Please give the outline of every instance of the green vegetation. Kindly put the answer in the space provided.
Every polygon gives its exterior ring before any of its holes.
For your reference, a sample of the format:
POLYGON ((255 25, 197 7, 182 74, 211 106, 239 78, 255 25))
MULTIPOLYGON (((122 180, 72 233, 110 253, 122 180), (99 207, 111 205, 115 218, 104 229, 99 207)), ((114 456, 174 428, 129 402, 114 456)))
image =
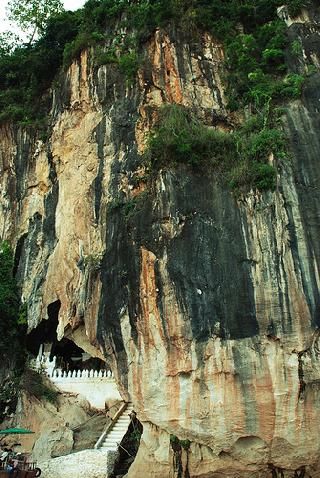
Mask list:
MULTIPOLYGON (((8 242, 4 241, 0 245, 0 309, 1 325, 5 325, 5 322, 13 320, 17 316, 19 308, 19 301, 16 284, 13 274, 13 252, 8 242)), ((3 339, 3 334, 0 335, 3 339)))
POLYGON ((95 53, 95 66, 97 67, 108 64, 112 64, 118 67, 120 71, 126 79, 129 85, 132 84, 136 76, 139 65, 139 58, 136 52, 134 51, 129 52, 120 54, 118 50, 114 47, 104 50, 98 47, 97 46, 95 53))
MULTIPOLYGON (((14 47, 14 39, 1 35, 5 40, 0 49, 0 121, 12 120, 25 126, 46 127, 45 117, 49 107, 49 98, 45 95, 62 64, 68 66, 72 60, 78 57, 83 48, 94 45, 97 49, 96 66, 113 62, 131 84, 135 78, 142 56, 142 44, 157 26, 165 28, 178 27, 186 36, 195 35, 200 30, 207 30, 224 42, 227 54, 230 109, 236 109, 250 103, 259 108, 271 99, 294 98, 300 95, 303 76, 288 74, 284 61, 284 50, 287 46, 284 22, 276 16, 276 8, 283 4, 282 0, 198 0, 142 0, 138 2, 122 0, 88 0, 83 8, 75 12, 61 12, 61 0, 40 0, 41 8, 34 8, 40 2, 11 0, 11 15, 25 28, 34 27, 41 36, 34 42, 32 32, 29 44, 14 47), (117 32, 126 31, 126 35, 117 32)), ((286 0, 291 15, 295 15, 307 4, 308 0, 286 0)))
POLYGON ((16 377, 11 377, 7 375, 1 384, 0 393, 0 424, 8 414, 14 413, 16 405, 18 396, 18 381, 16 377))
POLYGON ((0 244, 0 355, 3 361, 2 368, 5 373, 2 377, 2 381, 0 393, 0 422, 6 417, 6 415, 14 412, 16 405, 18 396, 20 391, 24 390, 31 394, 37 398, 46 400, 55 403, 57 399, 58 392, 47 383, 45 377, 35 371, 25 368, 26 354, 25 344, 26 330, 27 308, 25 304, 21 306, 16 282, 13 274, 14 264, 14 258, 12 249, 8 242, 2 241, 0 244))
POLYGON ((0 352, 1 356, 10 356, 11 353, 19 343, 21 337, 25 331, 23 325, 24 307, 20 307, 20 302, 16 282, 13 273, 14 260, 13 259, 13 252, 8 242, 4 241, 0 243, 0 352), (19 318, 21 323, 19 323, 19 318))
POLYGON ((134 81, 139 66, 138 57, 135 51, 121 55, 119 59, 119 67, 120 71, 124 74, 130 84, 134 81))
POLYGON ((57 403, 59 393, 51 384, 45 376, 31 369, 26 369, 23 374, 20 385, 20 388, 25 391, 39 400, 44 400, 49 402, 53 404, 57 403))
POLYGON ((25 304, 21 305, 19 297, 17 285, 13 274, 14 266, 14 258, 12 248, 8 242, 2 241, 0 244, 0 354, 3 359, 3 369, 7 369, 7 375, 2 385, 0 396, 0 421, 4 418, 6 409, 10 413, 14 410, 17 397, 20 390, 24 390, 39 399, 43 399, 55 403, 58 393, 46 381, 45 377, 35 371, 25 368, 26 353, 25 344, 27 313, 27 308, 25 304))
POLYGON ((111 213, 116 210, 121 212, 121 213, 127 221, 130 219, 137 213, 141 210, 148 196, 148 191, 143 191, 133 197, 124 199, 117 198, 111 201, 108 205, 108 212, 111 213))
POLYGON ((291 44, 290 51, 291 49, 291 53, 297 56, 301 56, 303 51, 302 46, 302 44, 300 40, 294 40, 291 44))
POLYGON ((44 35, 35 43, 18 47, 11 53, 0 54, 0 121, 12 120, 25 126, 45 127, 47 111, 49 107, 48 98, 45 93, 49 89, 56 74, 62 63, 63 54, 66 43, 76 36, 78 29, 78 16, 71 12, 66 12, 52 18, 48 21, 44 35))
POLYGON ((277 159, 282 159, 286 157, 286 148, 284 135, 275 119, 271 120, 267 112, 252 117, 244 125, 233 132, 223 132, 207 127, 194 117, 188 109, 177 105, 166 105, 160 111, 159 119, 150 138, 145 157, 148 166, 151 171, 164 167, 171 167, 181 163, 199 169, 203 168, 207 171, 213 171, 217 177, 221 177, 228 183, 231 188, 239 192, 254 188, 261 191, 276 188, 276 172, 274 167, 267 162, 272 152, 277 159))
POLYGON ((250 104, 254 110, 258 110, 271 101, 280 101, 284 99, 294 99, 300 96, 304 76, 287 72, 286 66, 284 62, 284 51, 287 46, 284 24, 278 19, 256 27, 254 33, 246 34, 239 34, 227 40, 227 53, 229 70, 228 81, 229 107, 233 110, 250 104))
POLYGON ((8 6, 9 20, 15 22, 22 31, 29 34, 30 36, 29 42, 31 43, 37 33, 40 34, 44 31, 48 20, 53 15, 62 12, 63 6, 61 0, 9 0, 8 6))
POLYGON ((117 55, 116 50, 115 48, 110 48, 106 50, 100 47, 96 47, 95 54, 95 65, 96 67, 100 67, 101 65, 112 64, 118 64, 118 59, 117 55))
MULTIPOLYGON (((65 65, 78 55, 77 43, 83 44, 84 37, 87 45, 95 44, 101 40, 109 42, 110 46, 104 49, 105 55, 99 54, 97 63, 100 67, 104 62, 118 64, 130 82, 134 79, 139 63, 141 45, 157 27, 170 28, 174 26, 178 28, 187 36, 192 35, 196 37, 199 30, 207 30, 224 43, 227 54, 230 107, 234 109, 252 102, 260 106, 271 98, 288 97, 296 97, 301 93, 299 88, 282 90, 283 79, 288 82, 286 67, 284 61, 284 51, 287 47, 286 26, 277 16, 276 9, 283 4, 283 0, 248 0, 244 1, 232 0, 198 0, 165 0, 132 2, 109 0, 89 0, 83 9, 78 35, 74 45, 66 45, 69 54, 65 56, 65 65), (115 32, 127 30, 124 38, 115 32), (243 25, 242 31, 238 25, 243 25)), ((309 1, 289 0, 286 3, 291 15, 296 15, 309 1)))
POLYGON ((155 129, 149 140, 147 158, 153 169, 166 165, 180 163, 186 163, 195 166, 208 161, 218 166, 224 162, 232 162, 236 154, 236 145, 234 139, 231 135, 203 126, 187 109, 177 105, 168 105, 161 108, 159 119, 155 129))
MULTIPOLYGON (((300 96, 305 77, 301 74, 288 71, 285 62, 285 50, 295 55, 301 54, 301 44, 296 41, 290 46, 287 39, 285 23, 277 17, 276 9, 283 4, 282 0, 166 0, 142 0, 138 2, 122 0, 88 0, 83 8, 75 12, 60 12, 60 0, 42 0, 44 5, 51 5, 51 16, 46 9, 41 21, 35 18, 34 2, 19 2, 11 0, 20 9, 15 15, 26 14, 26 20, 36 26, 41 35, 38 40, 14 49, 12 45, 14 40, 8 36, 0 50, 0 121, 12 120, 23 125, 45 130, 49 99, 46 94, 62 64, 66 67, 87 47, 95 46, 94 66, 112 64, 129 84, 134 82, 140 63, 143 59, 143 45, 155 28, 160 26, 166 29, 177 28, 187 39, 199 39, 199 31, 206 30, 222 41, 226 50, 227 90, 230 110, 249 110, 252 116, 245 125, 230 133, 222 132, 204 126, 188 111, 178 107, 164 108, 160 113, 159 120, 149 142, 148 160, 151 167, 156 168, 185 162, 194 168, 206 163, 223 175, 233 189, 242 190, 251 187, 261 190, 274 189, 276 177, 274 167, 266 162, 271 153, 281 159, 285 154, 285 142, 276 117, 271 118, 270 111, 283 102, 300 96)), ((308 5, 308 0, 287 0, 286 4, 291 15, 297 15, 303 7, 308 5)), ((137 200, 122 201, 121 209, 127 217, 137 209, 137 200)))
POLYGON ((177 450, 182 448, 188 451, 191 445, 191 441, 187 439, 183 440, 180 439, 176 436, 172 434, 170 436, 170 443, 172 447, 176 452, 177 450))
POLYGON ((96 255, 91 254, 84 257, 84 263, 85 267, 90 271, 88 272, 96 272, 100 271, 103 257, 101 254, 94 254, 96 255))
POLYGON ((303 7, 307 7, 310 3, 310 1, 308 0, 292 0, 288 2, 287 3, 288 7, 288 11, 290 15, 290 16, 294 17, 298 15, 303 7))
POLYGON ((20 306, 19 296, 15 279, 13 275, 13 267, 14 265, 13 252, 8 242, 2 241, 0 244, 0 355, 2 358, 2 369, 6 371, 6 376, 1 384, 0 399, 0 421, 4 418, 6 411, 11 414, 14 409, 18 393, 20 376, 24 367, 25 354, 24 339, 26 331, 25 322, 25 308, 20 306))

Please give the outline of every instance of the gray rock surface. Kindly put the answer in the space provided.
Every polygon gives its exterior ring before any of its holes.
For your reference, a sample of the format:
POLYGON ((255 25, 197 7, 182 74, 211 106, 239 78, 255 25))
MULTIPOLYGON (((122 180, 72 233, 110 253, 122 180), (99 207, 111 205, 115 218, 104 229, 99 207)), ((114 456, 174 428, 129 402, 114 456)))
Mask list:
POLYGON ((107 454, 97 450, 87 450, 46 461, 39 462, 39 467, 42 469, 42 478, 106 478, 108 462, 110 459, 107 454))
POLYGON ((72 450, 73 446, 73 431, 66 427, 61 427, 55 430, 45 431, 44 430, 34 445, 33 452, 33 456, 34 460, 39 462, 51 458, 60 457, 60 456, 69 454, 72 450))

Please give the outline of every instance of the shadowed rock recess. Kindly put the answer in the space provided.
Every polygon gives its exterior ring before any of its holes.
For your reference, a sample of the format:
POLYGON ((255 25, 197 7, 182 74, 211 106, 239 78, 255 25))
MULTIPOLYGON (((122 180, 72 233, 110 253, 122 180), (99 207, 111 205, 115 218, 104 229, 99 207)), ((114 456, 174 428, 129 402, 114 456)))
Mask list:
MULTIPOLYGON (((287 23, 289 39, 301 41, 305 65, 313 64, 312 74, 306 77, 301 98, 283 104, 282 119, 290 152, 286 159, 270 159, 277 170, 275 191, 234 193, 216 172, 205 165, 199 168, 180 163, 148 170, 143 154, 160 107, 165 104, 178 104, 192 109, 196 117, 210 126, 218 124, 229 131, 237 115, 227 109, 224 52, 221 44, 208 34, 201 34, 196 41, 189 41, 176 31, 158 29, 145 41, 143 57, 135 80, 129 83, 113 63, 97 66, 94 62, 94 48, 83 50, 79 59, 73 62, 54 88, 49 137, 45 144, 34 134, 11 124, 1 125, 1 150, 0 229, 16 246, 16 273, 24 301, 28 304, 28 322, 30 331, 47 318, 51 305, 59 301, 57 339, 66 336, 93 356, 106 359, 112 367, 123 399, 131 400, 144 429, 137 456, 129 471, 127 478, 210 477, 320 477, 319 444, 320 414, 320 297, 319 293, 320 239, 320 72, 320 27, 317 10, 287 23)), ((288 50, 287 61, 294 70, 296 61, 288 50)))

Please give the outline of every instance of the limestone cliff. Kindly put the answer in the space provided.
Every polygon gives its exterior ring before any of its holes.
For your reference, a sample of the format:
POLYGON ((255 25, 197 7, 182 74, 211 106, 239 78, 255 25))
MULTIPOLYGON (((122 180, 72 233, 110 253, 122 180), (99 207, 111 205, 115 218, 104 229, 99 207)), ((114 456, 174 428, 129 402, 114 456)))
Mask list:
MULTIPOLYGON (((112 365, 123 397, 132 400, 144 427, 140 449, 128 476, 240 477, 320 476, 318 429, 320 425, 319 314, 320 219, 319 124, 320 77, 319 70, 306 79, 302 98, 286 106, 283 119, 290 144, 291 158, 277 163, 277 191, 236 197, 211 174, 200 173, 183 166, 159 170, 147 185, 140 156, 160 105, 172 102, 192 107, 203 121, 229 128, 233 120, 227 112, 224 88, 224 53, 221 45, 205 33, 198 43, 189 44, 178 34, 157 30, 145 45, 145 57, 136 82, 129 85, 112 64, 94 68, 91 49, 82 52, 81 59, 73 63, 53 93, 50 138, 45 144, 23 129, 8 124, 1 127, 1 205, 0 228, 16 245, 16 272, 28 310, 29 330, 47 318, 51 304, 58 304, 58 337, 67 336, 93 355, 104 358, 112 365), (176 445, 170 434, 179 438, 185 446, 176 445)), ((319 18, 304 13, 304 18, 287 19, 290 37, 302 39, 305 65, 312 63, 317 70, 320 64, 319 18)))

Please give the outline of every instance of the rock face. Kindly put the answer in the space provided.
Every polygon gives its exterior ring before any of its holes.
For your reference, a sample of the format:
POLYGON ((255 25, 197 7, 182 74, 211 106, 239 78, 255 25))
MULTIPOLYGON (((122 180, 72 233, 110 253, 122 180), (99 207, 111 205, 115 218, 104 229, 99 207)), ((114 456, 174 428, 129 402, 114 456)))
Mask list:
MULTIPOLYGON (((112 64, 93 69, 90 51, 85 51, 67 72, 64 82, 54 93, 51 139, 45 145, 20 129, 8 125, 1 128, 1 230, 16 243, 16 270, 28 308, 29 329, 48 317, 51 304, 59 303, 58 337, 66 335, 87 351, 112 363, 122 397, 132 400, 145 429, 138 455, 128 474, 129 478, 179 476, 205 478, 213 477, 320 476, 318 429, 320 425, 319 316, 320 215, 319 123, 320 73, 315 73, 306 80, 302 99, 286 107, 284 122, 292 153, 290 159, 277 164, 277 189, 274 193, 250 194, 237 200, 212 174, 196 173, 184 166, 158 171, 147 190, 140 156, 158 107, 169 102, 193 107, 201 119, 211 125, 217 119, 229 127, 223 83, 223 49, 207 34, 197 44, 187 45, 178 35, 172 36, 158 30, 146 46, 144 65, 135 84, 129 86, 112 64), (175 445, 170 434, 179 438, 187 446, 175 445)), ((317 21, 290 24, 289 36, 302 39, 306 64, 320 65, 320 28, 317 21)))
POLYGON ((105 478, 108 464, 108 455, 98 450, 85 450, 65 457, 61 457, 39 463, 42 473, 43 478, 80 478, 87 476, 93 478, 105 478))
POLYGON ((51 458, 59 457, 64 455, 68 455, 72 451, 73 447, 73 431, 66 427, 44 432, 39 439, 35 442, 33 450, 33 456, 36 461, 42 461, 51 458))
MULTIPOLYGON (((92 415, 92 411, 89 404, 86 400, 70 395, 68 396, 60 394, 55 405, 45 400, 41 401, 24 392, 20 397, 18 403, 15 416, 15 423, 17 423, 22 427, 32 430, 35 433, 31 435, 20 435, 17 440, 16 435, 6 437, 6 441, 10 447, 18 441, 21 445, 19 451, 28 452, 32 451, 34 461, 40 461, 54 457, 70 453, 73 448, 74 442, 74 434, 72 429, 88 421, 92 415)), ((12 424, 10 422, 4 426, 10 428, 12 424)))

